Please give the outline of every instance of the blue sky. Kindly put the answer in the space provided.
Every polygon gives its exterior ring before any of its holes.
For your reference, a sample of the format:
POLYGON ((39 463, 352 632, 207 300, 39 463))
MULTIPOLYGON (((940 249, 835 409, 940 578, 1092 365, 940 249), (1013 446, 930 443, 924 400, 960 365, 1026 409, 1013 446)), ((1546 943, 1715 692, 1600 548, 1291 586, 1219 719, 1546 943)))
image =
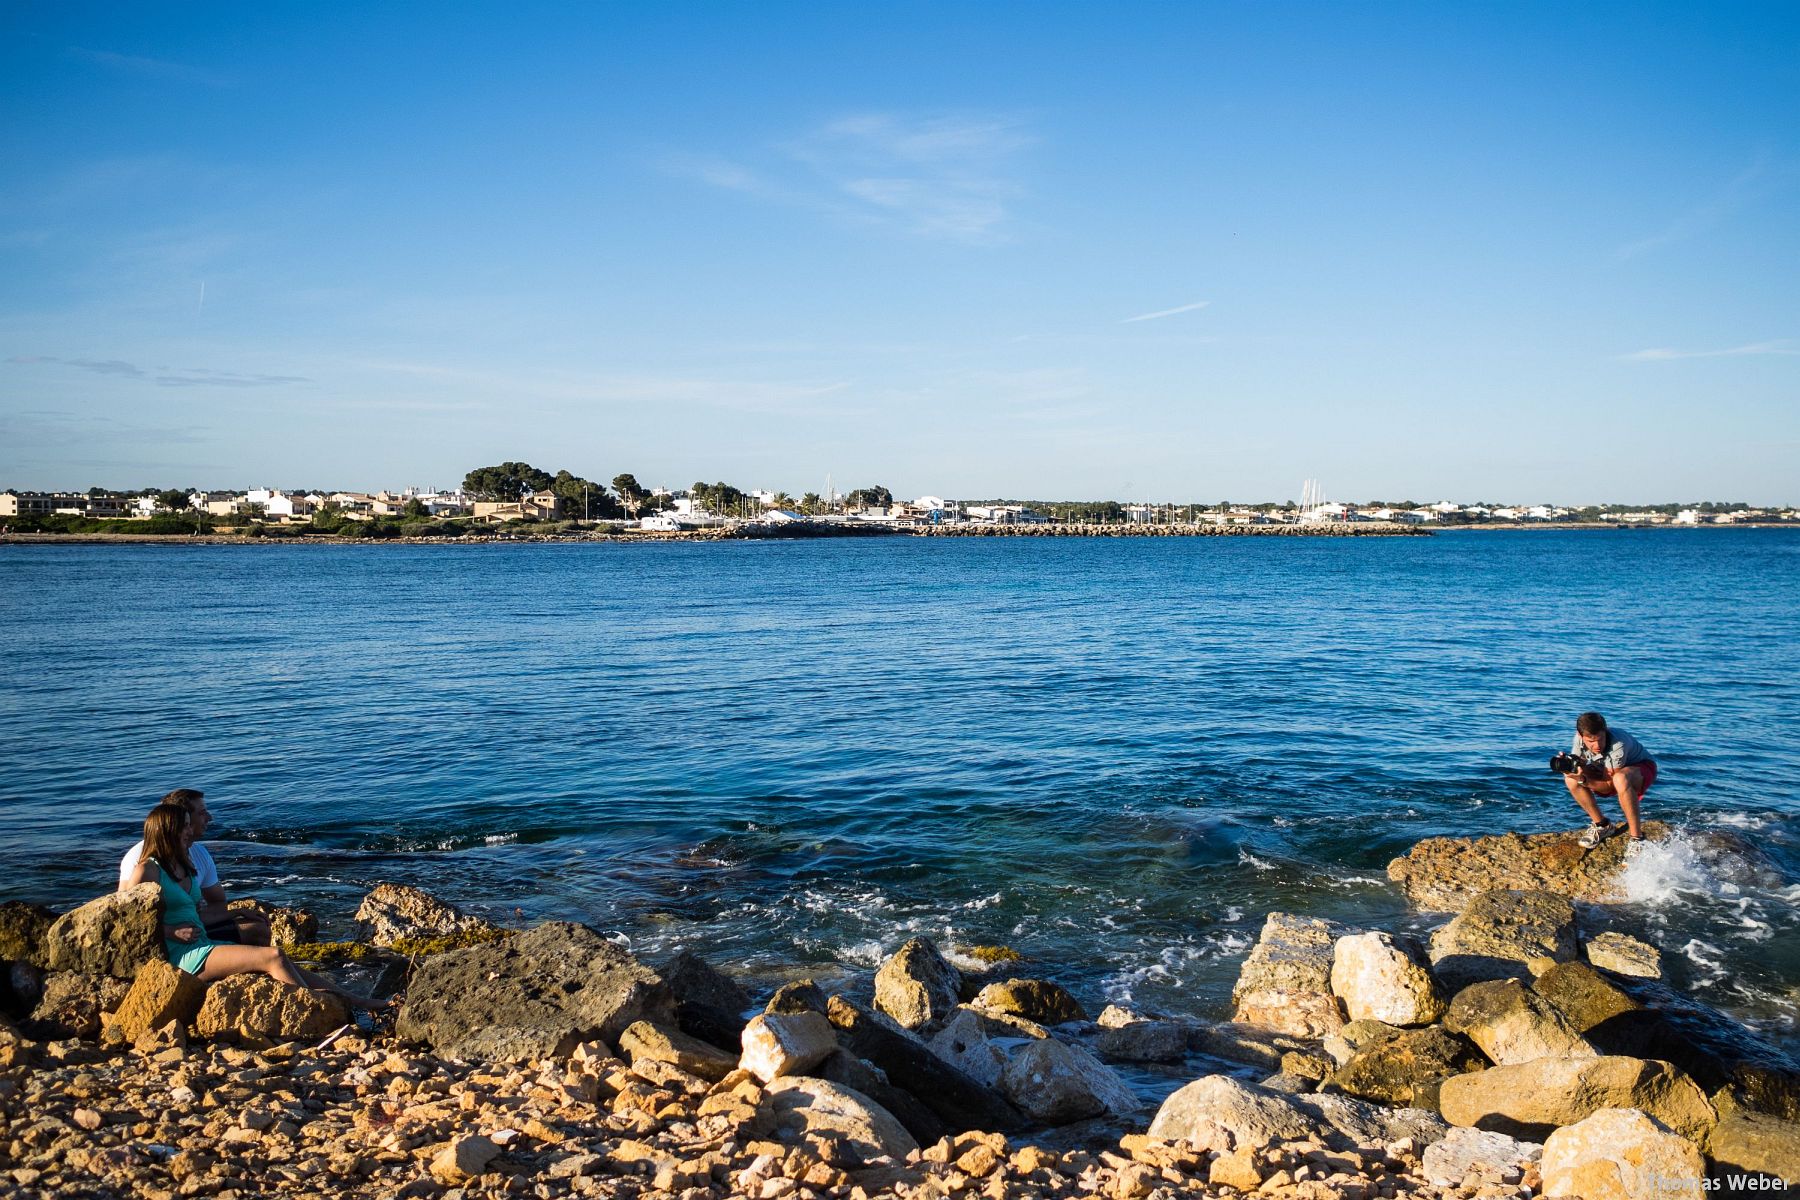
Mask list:
POLYGON ((1800 502, 1800 9, 1792 5, 813 4, 11 5, 0 15, 0 487, 454 485, 468 468, 505 459, 679 487, 700 478, 795 492, 882 484, 903 495, 1285 500, 1316 477, 1332 498, 1800 502))

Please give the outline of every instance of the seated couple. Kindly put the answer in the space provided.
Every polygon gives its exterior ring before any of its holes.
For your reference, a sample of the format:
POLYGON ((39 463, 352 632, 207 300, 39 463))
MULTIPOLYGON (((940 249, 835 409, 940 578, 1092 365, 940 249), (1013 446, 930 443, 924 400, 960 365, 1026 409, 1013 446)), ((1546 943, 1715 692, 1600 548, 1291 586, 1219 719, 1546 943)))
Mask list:
POLYGON ((142 841, 121 863, 120 891, 145 883, 157 883, 161 890, 163 944, 170 963, 207 984, 238 973, 265 973, 283 984, 330 992, 358 1009, 377 1010, 388 1005, 348 992, 323 976, 299 968, 279 949, 267 944, 268 927, 260 919, 240 925, 236 914, 223 915, 223 898, 209 854, 193 841, 207 821, 202 794, 188 788, 171 793, 146 817, 142 841), (261 944, 248 944, 260 926, 261 944), (203 918, 203 907, 215 916, 209 925, 203 918), (244 944, 231 939, 244 934, 244 944))

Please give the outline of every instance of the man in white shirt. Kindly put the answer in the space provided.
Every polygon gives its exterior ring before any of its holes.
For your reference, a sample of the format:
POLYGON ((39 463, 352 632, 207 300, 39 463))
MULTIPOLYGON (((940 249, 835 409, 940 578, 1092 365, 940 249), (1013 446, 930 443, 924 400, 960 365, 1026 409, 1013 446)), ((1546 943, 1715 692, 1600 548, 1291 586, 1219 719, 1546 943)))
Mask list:
MULTIPOLYGON (((267 922, 255 912, 230 912, 213 857, 199 839, 205 832, 210 820, 203 793, 195 789, 179 788, 165 795, 158 804, 180 806, 188 811, 193 840, 188 850, 202 896, 199 912, 209 937, 216 941, 235 942, 248 945, 270 945, 270 931, 267 922)), ((125 888, 135 872, 144 850, 144 841, 140 840, 124 855, 120 865, 120 888, 125 888)))

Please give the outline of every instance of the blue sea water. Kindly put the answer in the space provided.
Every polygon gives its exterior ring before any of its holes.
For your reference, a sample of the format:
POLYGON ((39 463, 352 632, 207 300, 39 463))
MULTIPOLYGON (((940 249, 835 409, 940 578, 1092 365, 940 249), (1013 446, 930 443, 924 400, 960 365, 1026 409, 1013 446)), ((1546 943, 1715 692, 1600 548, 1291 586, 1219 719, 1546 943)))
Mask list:
POLYGON ((500 919, 576 918, 613 932, 652 958, 680 946, 766 979, 865 973, 914 932, 953 948, 1006 944, 1095 1007, 1111 999, 1174 1012, 1223 1016, 1240 959, 1274 908, 1416 930, 1442 919, 1409 912, 1384 866, 1423 836, 1575 828, 1583 820, 1544 761, 1568 743, 1575 713, 1596 707, 1644 741, 1663 768, 1645 811, 1691 828, 1741 832, 1776 861, 1781 882, 1753 882, 1677 843, 1634 870, 1633 899, 1607 918, 1662 945, 1681 984, 1788 1040, 1800 1007, 1800 842, 1800 530, 1461 532, 1425 538, 896 539, 636 545, 302 546, 0 546, 1 895, 69 905, 108 889, 149 804, 176 785, 203 788, 217 818, 209 841, 233 892, 310 905, 338 932, 374 881, 407 881, 500 919))

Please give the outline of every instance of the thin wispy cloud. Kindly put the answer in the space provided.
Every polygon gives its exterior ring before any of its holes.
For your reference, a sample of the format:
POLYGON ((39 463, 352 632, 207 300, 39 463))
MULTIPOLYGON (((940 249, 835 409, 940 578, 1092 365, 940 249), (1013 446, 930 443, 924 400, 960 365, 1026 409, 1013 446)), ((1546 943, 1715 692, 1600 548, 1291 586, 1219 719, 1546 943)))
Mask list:
POLYGON ((164 387, 256 388, 311 383, 311 379, 300 376, 236 372, 197 367, 180 368, 161 366, 147 368, 124 360, 71 359, 48 356, 15 356, 6 361, 18 365, 53 364, 101 375, 137 380, 164 387))
POLYGON ((890 229, 933 240, 985 244, 1007 240, 1016 221, 1013 205, 1025 192, 1014 176, 1014 159, 1037 140, 1016 119, 991 116, 910 117, 893 114, 859 114, 835 120, 805 134, 744 157, 682 156, 669 160, 669 168, 714 187, 827 213, 839 219, 890 229))
POLYGON ((1199 301, 1172 308, 1145 313, 1123 319, 1119 323, 1124 324, 1156 320, 1202 309, 1209 306, 1212 301, 1199 301))
POLYGON ((226 75, 180 62, 81 47, 70 47, 69 54, 75 58, 117 72, 151 79, 194 84, 217 88, 233 86, 233 81, 226 75))
POLYGON ((1657 233, 1619 247, 1616 255, 1621 259, 1630 259, 1688 239, 1709 230, 1778 188, 1792 172, 1776 170, 1770 155, 1764 152, 1705 201, 1683 214, 1657 233))
POLYGON ((1625 361, 1647 362, 1652 361, 1667 361, 1706 358, 1771 356, 1800 356, 1800 346, 1791 339, 1781 339, 1719 349, 1701 350, 1683 350, 1671 348, 1650 348, 1619 356, 1625 361))

